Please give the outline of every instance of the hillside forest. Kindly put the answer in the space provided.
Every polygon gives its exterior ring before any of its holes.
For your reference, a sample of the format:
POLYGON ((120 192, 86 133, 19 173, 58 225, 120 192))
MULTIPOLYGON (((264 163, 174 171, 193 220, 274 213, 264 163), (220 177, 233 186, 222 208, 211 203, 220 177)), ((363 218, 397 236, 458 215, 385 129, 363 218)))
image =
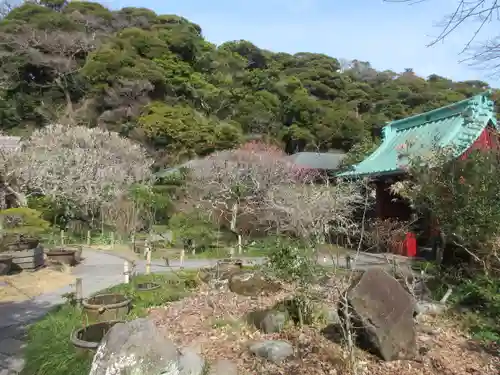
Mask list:
POLYGON ((455 82, 442 76, 418 77, 410 67, 403 72, 377 71, 368 62, 342 59, 312 52, 291 54, 264 50, 246 40, 230 41, 217 46, 203 38, 202 27, 178 15, 160 15, 146 8, 129 8, 113 11, 97 3, 81 1, 41 0, 37 2, 26 2, 6 13, 0 23, 0 125, 4 134, 27 135, 36 129, 57 121, 115 131, 140 143, 155 157, 157 167, 174 164, 185 159, 232 147, 248 139, 263 138, 279 145, 288 153, 305 150, 343 149, 358 158, 374 148, 380 128, 385 122, 436 108, 460 100, 487 89, 488 83, 480 81, 455 82))

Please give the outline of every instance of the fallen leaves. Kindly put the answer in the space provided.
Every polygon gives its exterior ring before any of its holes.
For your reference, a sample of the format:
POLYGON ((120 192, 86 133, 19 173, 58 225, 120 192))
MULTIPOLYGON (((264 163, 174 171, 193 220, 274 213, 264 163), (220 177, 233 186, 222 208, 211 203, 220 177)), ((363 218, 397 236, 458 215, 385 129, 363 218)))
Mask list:
MULTIPOLYGON (((303 327, 288 326, 282 333, 264 334, 246 322, 245 317, 249 312, 270 307, 292 294, 293 287, 272 296, 254 297, 246 297, 237 295, 227 290, 212 290, 205 283, 198 291, 184 299, 150 311, 150 315, 155 321, 161 331, 181 347, 198 346, 203 356, 210 362, 220 358, 234 361, 242 374, 277 375, 333 375, 350 374, 349 357, 342 346, 327 339, 320 331, 319 327, 303 327), (278 365, 254 356, 247 349, 251 342, 264 339, 286 340, 294 345, 295 351, 294 357, 278 365)), ((470 340, 455 327, 434 319, 425 323, 419 331, 418 344, 425 355, 413 361, 407 360, 384 362, 358 349, 354 350, 355 363, 358 374, 393 375, 497 375, 500 364, 499 358, 470 345, 470 340)), ((332 303, 336 298, 333 285, 316 288, 324 297, 323 301, 332 303)))

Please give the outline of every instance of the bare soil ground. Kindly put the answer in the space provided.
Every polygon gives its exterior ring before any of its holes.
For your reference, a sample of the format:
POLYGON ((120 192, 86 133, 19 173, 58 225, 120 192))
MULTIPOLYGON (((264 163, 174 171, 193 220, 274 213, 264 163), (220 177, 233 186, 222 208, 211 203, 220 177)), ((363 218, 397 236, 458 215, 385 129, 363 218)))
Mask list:
POLYGON ((0 302, 8 302, 12 301, 17 302, 27 300, 42 294, 51 292, 64 287, 75 282, 75 279, 69 270, 58 271, 48 268, 44 268, 34 272, 23 272, 16 274, 4 276, 0 276, 0 302))
MULTIPOLYGON (((231 360, 238 364, 241 374, 282 375, 315 375, 352 374, 347 365, 346 354, 341 345, 325 337, 321 332, 321 327, 306 327, 301 330, 290 325, 282 333, 264 334, 245 322, 245 317, 248 312, 272 306, 291 294, 285 291, 273 296, 255 298, 240 296, 226 290, 220 291, 210 289, 204 284, 199 291, 180 301, 174 302, 164 307, 152 309, 149 314, 156 322, 160 330, 180 346, 197 347, 208 361, 213 361, 219 358, 231 360), (294 357, 279 365, 254 357, 248 350, 249 343, 263 339, 273 339, 286 340, 292 343, 296 351, 294 357)), ((418 341, 420 353, 419 359, 390 362, 384 362, 360 350, 355 351, 358 374, 391 375, 499 375, 500 359, 492 353, 488 353, 473 342, 453 324, 443 319, 431 319, 419 325, 418 341)), ((325 294, 325 301, 335 301, 334 288, 322 290, 325 294)))

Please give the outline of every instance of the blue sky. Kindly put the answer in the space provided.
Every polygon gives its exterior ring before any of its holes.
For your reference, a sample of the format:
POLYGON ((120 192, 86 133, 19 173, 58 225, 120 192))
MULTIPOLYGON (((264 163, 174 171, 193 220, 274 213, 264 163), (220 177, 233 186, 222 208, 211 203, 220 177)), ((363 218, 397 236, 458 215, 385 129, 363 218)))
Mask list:
POLYGON ((489 77, 487 72, 457 62, 461 59, 459 53, 476 28, 468 23, 452 35, 445 42, 430 48, 425 47, 440 30, 434 26, 445 15, 453 11, 458 0, 428 0, 412 5, 393 3, 385 3, 381 0, 198 0, 106 0, 102 3, 114 9, 128 6, 147 7, 161 14, 175 14, 180 15, 200 25, 206 38, 213 43, 219 44, 229 40, 247 39, 262 48, 290 53, 301 52, 324 53, 335 57, 370 61, 373 67, 380 70, 389 69, 399 72, 412 67, 417 74, 427 76, 433 73, 457 80, 482 79, 499 88, 500 81, 489 77))

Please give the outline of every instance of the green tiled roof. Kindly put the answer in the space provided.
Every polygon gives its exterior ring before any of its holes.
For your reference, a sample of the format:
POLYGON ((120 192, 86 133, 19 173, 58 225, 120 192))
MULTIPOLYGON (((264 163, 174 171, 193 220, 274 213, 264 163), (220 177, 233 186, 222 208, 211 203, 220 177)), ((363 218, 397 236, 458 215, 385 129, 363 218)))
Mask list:
POLYGON ((313 152, 300 152, 286 157, 293 163, 297 166, 302 167, 314 169, 329 170, 336 170, 339 168, 341 161, 345 158, 346 154, 340 151, 336 152, 321 153, 313 152))
POLYGON ((404 172, 399 166, 405 162, 397 157, 401 154, 397 147, 405 146, 405 153, 416 154, 432 151, 436 147, 444 147, 453 146, 457 151, 457 156, 466 151, 474 142, 489 123, 497 127, 494 109, 494 103, 491 99, 491 91, 484 93, 456 103, 425 113, 388 123, 382 130, 383 141, 379 148, 364 160, 355 166, 349 171, 339 174, 340 177, 373 177, 404 172))

